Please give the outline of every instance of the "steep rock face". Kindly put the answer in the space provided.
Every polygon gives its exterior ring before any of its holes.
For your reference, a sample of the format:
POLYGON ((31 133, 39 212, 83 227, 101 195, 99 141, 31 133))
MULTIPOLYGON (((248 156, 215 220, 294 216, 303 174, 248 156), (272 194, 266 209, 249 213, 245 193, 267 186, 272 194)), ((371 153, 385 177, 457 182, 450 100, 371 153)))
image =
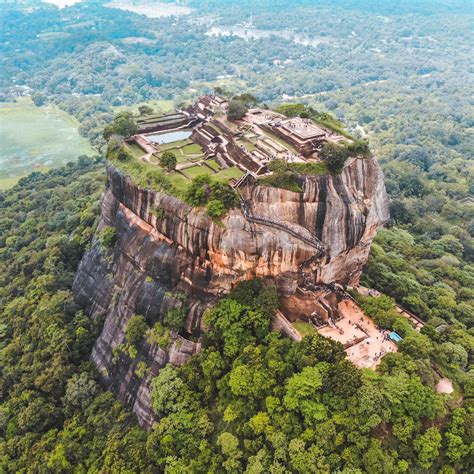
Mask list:
POLYGON ((102 375, 105 384, 133 409, 144 426, 150 426, 153 420, 150 404, 150 379, 167 363, 181 364, 199 349, 199 344, 175 335, 170 347, 160 348, 156 341, 142 341, 135 357, 116 353, 115 348, 124 342, 127 323, 134 314, 142 314, 151 326, 157 321, 161 321, 168 310, 177 304, 176 293, 185 293, 188 297, 187 330, 189 334, 202 332, 202 312, 220 295, 227 293, 240 280, 256 277, 271 279, 284 294, 291 295, 302 282, 302 268, 305 268, 305 282, 356 284, 378 227, 388 219, 388 209, 382 174, 375 159, 351 159, 340 176, 305 177, 303 194, 269 187, 251 186, 241 189, 242 196, 248 203, 252 213, 283 224, 291 230, 249 221, 240 209, 234 209, 218 224, 201 210, 192 208, 176 198, 162 193, 137 187, 116 168, 108 166, 108 185, 103 197, 101 219, 97 232, 98 237, 104 226, 115 226, 118 240, 112 252, 103 250, 99 237, 81 262, 73 287, 77 302, 92 316, 105 318, 103 330, 94 347, 92 357, 102 375), (316 236, 326 248, 321 255, 310 243, 316 236), (145 377, 138 369, 144 362, 147 368, 145 377))

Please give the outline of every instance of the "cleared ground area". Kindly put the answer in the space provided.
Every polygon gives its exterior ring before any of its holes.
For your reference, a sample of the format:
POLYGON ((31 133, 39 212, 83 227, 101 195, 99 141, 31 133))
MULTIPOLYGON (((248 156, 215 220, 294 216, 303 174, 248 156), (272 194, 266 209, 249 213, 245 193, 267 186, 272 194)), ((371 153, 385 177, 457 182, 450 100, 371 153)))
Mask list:
POLYGON ((373 321, 368 317, 364 313, 354 302, 348 300, 344 300, 337 305, 343 318, 337 322, 337 327, 326 326, 326 327, 319 329, 319 333, 325 336, 342 343, 346 348, 347 357, 357 366, 361 368, 374 368, 379 364, 382 357, 389 352, 397 352, 397 345, 388 338, 388 332, 377 328, 373 321))

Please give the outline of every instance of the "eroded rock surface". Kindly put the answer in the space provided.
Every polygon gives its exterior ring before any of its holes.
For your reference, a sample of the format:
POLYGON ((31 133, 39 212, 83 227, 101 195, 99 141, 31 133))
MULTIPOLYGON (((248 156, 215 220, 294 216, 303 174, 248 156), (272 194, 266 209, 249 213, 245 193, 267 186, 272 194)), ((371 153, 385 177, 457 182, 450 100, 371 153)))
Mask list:
POLYGON ((124 342, 127 322, 135 314, 142 314, 151 326, 162 318, 176 302, 173 295, 179 292, 188 295, 189 312, 187 322, 187 334, 198 334, 203 330, 201 314, 216 298, 229 292, 238 281, 255 277, 271 279, 283 294, 291 295, 301 283, 336 283, 356 285, 377 230, 388 218, 388 205, 381 171, 376 159, 359 157, 348 162, 340 176, 305 177, 303 194, 269 187, 249 186, 240 190, 254 214, 291 227, 292 233, 271 226, 248 221, 240 209, 234 209, 219 223, 214 222, 203 210, 192 208, 176 198, 156 191, 141 189, 114 167, 108 166, 108 184, 102 199, 102 212, 97 236, 105 226, 114 226, 117 231, 117 242, 111 252, 102 248, 98 238, 81 262, 73 287, 77 302, 93 317, 105 319, 103 330, 94 347, 92 355, 106 385, 136 413, 141 424, 149 427, 154 420, 150 404, 150 379, 167 363, 182 364, 199 349, 199 343, 176 336, 170 348, 159 348, 156 342, 144 341, 133 359, 126 355, 114 356, 113 349, 124 342), (307 242, 315 237, 323 243, 325 251, 322 255, 307 242), (137 365, 144 361, 149 368, 149 376, 137 375, 137 365))

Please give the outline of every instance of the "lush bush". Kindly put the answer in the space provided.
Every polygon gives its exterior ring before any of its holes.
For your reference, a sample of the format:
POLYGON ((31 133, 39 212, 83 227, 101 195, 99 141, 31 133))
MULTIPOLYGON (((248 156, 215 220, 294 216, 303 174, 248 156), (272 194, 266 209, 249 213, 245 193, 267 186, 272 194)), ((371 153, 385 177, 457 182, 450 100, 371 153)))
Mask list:
MULTIPOLYGON (((219 181, 213 179, 209 176, 205 175, 194 177, 191 184, 186 191, 184 197, 187 202, 194 206, 203 206, 214 201, 218 201, 226 210, 239 206, 239 199, 237 194, 227 182, 219 181)), ((216 203, 211 206, 211 211, 218 211, 221 206, 216 203)))
POLYGON ((315 163, 311 162, 303 163, 291 163, 284 160, 272 160, 269 165, 269 169, 277 174, 281 174, 285 172, 294 173, 302 175, 311 175, 315 176, 327 174, 328 170, 327 164, 324 162, 315 163))
POLYGON ((133 315, 130 319, 127 324, 125 332, 125 335, 128 343, 134 346, 141 341, 144 337, 146 333, 149 328, 143 316, 137 315, 133 315))
POLYGON ((226 209, 223 203, 219 200, 212 200, 208 202, 207 207, 207 214, 211 217, 218 218, 225 214, 226 213, 226 209))
POLYGON ((0 234, 0 263, 4 279, 0 288, 0 347, 2 354, 2 370, 0 376, 0 452, 0 471, 5 473, 26 472, 56 472, 89 471, 93 465, 110 472, 116 471, 118 464, 143 468, 143 462, 132 454, 140 442, 143 447, 143 431, 137 428, 134 419, 110 393, 102 390, 97 381, 97 373, 89 358, 102 321, 94 321, 75 305, 71 287, 78 264, 84 251, 90 243, 98 219, 99 201, 104 185, 104 167, 86 159, 76 164, 23 178, 13 189, 0 193, 0 211, 3 219, 0 234), (120 453, 111 457, 107 453, 120 453))
MULTIPOLYGON (((426 367, 408 354, 389 354, 384 360, 379 373, 362 372, 346 359, 342 345, 319 335, 308 336, 299 344, 269 331, 270 318, 278 306, 278 297, 275 291, 258 280, 241 283, 205 315, 207 329, 201 352, 180 368, 167 367, 152 383, 152 401, 159 420, 149 439, 151 459, 164 471, 171 464, 167 453, 174 452, 173 466, 179 465, 180 470, 209 470, 209 466, 222 466, 233 472, 251 471, 270 472, 276 467, 303 472, 316 465, 326 472, 339 472, 349 468, 369 472, 383 472, 383 466, 401 466, 406 471, 441 465, 442 431, 424 428, 433 425, 437 426, 444 412, 442 399, 421 381, 426 375, 426 367), (377 436, 381 429, 391 430, 390 439, 377 436), (414 451, 413 439, 418 440, 414 451)), ((465 458, 468 438, 461 429, 459 456, 465 458)), ((466 413, 459 413, 458 427, 467 421, 466 413)))
POLYGON ((117 238, 117 233, 115 228, 110 226, 106 226, 102 231, 101 236, 101 241, 105 248, 108 249, 113 248, 116 242, 117 238))
POLYGON ((303 192, 303 187, 302 186, 303 182, 302 175, 310 175, 315 176, 327 174, 329 171, 326 162, 318 163, 290 163, 285 160, 274 160, 269 163, 269 168, 274 174, 260 178, 259 181, 262 185, 271 186, 289 190, 295 192, 303 192))
POLYGON ((333 143, 329 142, 324 145, 319 153, 320 158, 326 162, 328 170, 334 174, 339 174, 344 167, 346 161, 350 154, 346 146, 333 143))
POLYGON ((103 137, 107 140, 113 135, 118 135, 127 138, 137 132, 138 128, 130 112, 121 112, 115 116, 113 122, 104 128, 103 137))
POLYGON ((184 304, 180 305, 180 306, 169 309, 166 314, 163 321, 164 325, 169 328, 176 332, 178 332, 183 329, 186 321, 187 313, 187 306, 184 304))
POLYGON ((271 175, 259 179, 259 184, 266 186, 271 186, 277 188, 285 189, 294 192, 303 192, 303 188, 301 184, 301 180, 297 174, 292 172, 287 171, 285 172, 275 172, 271 175))
POLYGON ((154 165, 146 163, 140 160, 133 159, 133 157, 126 151, 128 158, 125 160, 120 160, 119 156, 124 149, 122 145, 110 147, 110 142, 107 152, 107 159, 125 174, 129 176, 135 185, 145 188, 151 188, 160 191, 164 191, 169 194, 177 196, 180 194, 171 183, 168 177, 164 174, 160 168, 154 165))
POLYGON ((160 157, 159 159, 160 165, 168 171, 172 171, 176 168, 177 162, 177 161, 176 157, 174 153, 170 151, 165 151, 160 157))
POLYGON ((233 96, 232 101, 238 101, 244 104, 246 106, 245 107, 249 108, 258 104, 258 99, 253 95, 249 93, 243 93, 234 97, 233 96))
POLYGON ((146 115, 150 115, 153 114, 154 110, 150 106, 144 105, 142 105, 138 107, 139 114, 142 116, 146 115))
POLYGON ((231 100, 228 107, 227 116, 230 120, 238 120, 244 117, 248 110, 247 106, 242 101, 238 100, 231 100))
POLYGON ((288 117, 301 117, 301 114, 306 115, 308 114, 308 109, 305 104, 297 103, 287 103, 281 105, 276 108, 276 111, 288 117))

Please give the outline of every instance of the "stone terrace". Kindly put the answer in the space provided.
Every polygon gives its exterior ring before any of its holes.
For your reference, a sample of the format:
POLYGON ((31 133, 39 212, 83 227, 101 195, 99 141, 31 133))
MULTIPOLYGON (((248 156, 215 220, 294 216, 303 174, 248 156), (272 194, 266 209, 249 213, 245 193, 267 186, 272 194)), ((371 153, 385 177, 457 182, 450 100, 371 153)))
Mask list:
POLYGON ((308 119, 298 118, 287 118, 279 113, 259 108, 252 108, 241 120, 233 121, 228 120, 226 114, 228 104, 226 100, 217 96, 204 96, 191 106, 178 112, 162 116, 154 115, 140 117, 137 121, 139 132, 128 141, 129 145, 143 150, 142 160, 157 165, 161 153, 169 150, 177 154, 179 166, 176 171, 185 179, 190 179, 198 174, 219 174, 231 180, 231 184, 236 185, 246 182, 242 178, 245 174, 255 178, 269 173, 268 162, 277 159, 295 162, 319 161, 318 152, 327 141, 343 141, 343 137, 320 126, 308 119), (156 135, 181 131, 192 132, 188 139, 173 143, 159 144, 156 139, 156 135))

